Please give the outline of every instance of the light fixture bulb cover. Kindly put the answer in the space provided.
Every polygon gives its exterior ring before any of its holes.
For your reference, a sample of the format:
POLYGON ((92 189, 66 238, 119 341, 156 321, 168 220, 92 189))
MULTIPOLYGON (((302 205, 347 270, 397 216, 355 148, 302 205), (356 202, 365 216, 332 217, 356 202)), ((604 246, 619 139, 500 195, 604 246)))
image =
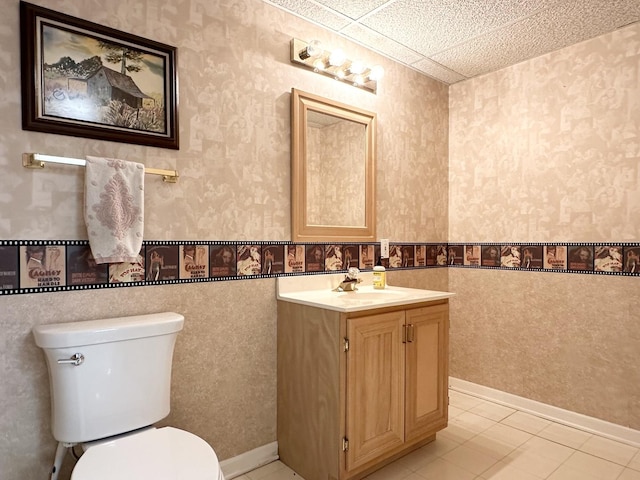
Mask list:
POLYGON ((313 41, 310 41, 307 47, 307 51, 310 56, 314 56, 321 55, 323 52, 322 46, 320 41, 316 40, 311 40, 313 41))
POLYGON ((380 65, 376 65, 371 68, 371 71, 369 75, 369 79, 373 81, 379 81, 384 75, 384 68, 380 65))
POLYGON ((344 52, 340 49, 336 49, 330 54, 329 61, 330 65, 337 67, 339 67, 343 65, 346 60, 346 56, 344 52))
POLYGON ((365 68, 364 63, 361 61, 357 60, 352 62, 350 67, 349 68, 350 72, 356 75, 362 74, 364 72, 365 68))

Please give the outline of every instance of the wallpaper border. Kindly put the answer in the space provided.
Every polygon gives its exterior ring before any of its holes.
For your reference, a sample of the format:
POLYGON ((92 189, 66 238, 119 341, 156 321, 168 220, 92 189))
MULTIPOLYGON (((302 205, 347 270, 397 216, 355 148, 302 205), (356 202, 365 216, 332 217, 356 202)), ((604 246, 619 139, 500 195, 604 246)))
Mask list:
MULTIPOLYGON (((286 241, 144 241, 138 261, 133 263, 95 265, 87 240, 0 240, 0 295, 54 292, 93 289, 222 281, 345 272, 353 266, 365 271, 372 269, 380 255, 380 243, 297 243, 286 241)), ((563 273, 640 276, 640 242, 599 243, 569 242, 535 243, 508 242, 460 243, 390 243, 390 256, 382 262, 390 270, 437 268, 443 267, 518 270, 563 273)))

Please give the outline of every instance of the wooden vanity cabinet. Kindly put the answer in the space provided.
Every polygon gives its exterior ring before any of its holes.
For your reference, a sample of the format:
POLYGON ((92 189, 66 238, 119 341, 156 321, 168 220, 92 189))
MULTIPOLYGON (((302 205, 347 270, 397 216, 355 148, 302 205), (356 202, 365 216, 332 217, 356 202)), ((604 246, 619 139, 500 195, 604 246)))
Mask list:
POLYGON ((307 480, 353 480, 361 478, 416 448, 434 440, 436 432, 447 426, 448 408, 448 299, 431 302, 345 313, 282 301, 278 301, 278 412, 277 416, 279 457, 282 461, 307 480))

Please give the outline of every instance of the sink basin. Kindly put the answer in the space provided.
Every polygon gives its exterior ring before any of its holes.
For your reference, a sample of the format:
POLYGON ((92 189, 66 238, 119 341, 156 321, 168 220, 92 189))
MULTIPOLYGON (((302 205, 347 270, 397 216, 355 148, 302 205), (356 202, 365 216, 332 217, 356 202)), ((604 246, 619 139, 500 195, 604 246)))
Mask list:
POLYGON ((446 299, 452 297, 453 293, 447 292, 390 286, 384 289, 374 289, 372 283, 373 277, 371 272, 362 273, 363 281, 355 291, 337 292, 333 290, 340 281, 344 278, 344 274, 328 275, 277 277, 277 300, 301 304, 309 306, 342 312, 352 312, 386 307, 407 305, 446 299))

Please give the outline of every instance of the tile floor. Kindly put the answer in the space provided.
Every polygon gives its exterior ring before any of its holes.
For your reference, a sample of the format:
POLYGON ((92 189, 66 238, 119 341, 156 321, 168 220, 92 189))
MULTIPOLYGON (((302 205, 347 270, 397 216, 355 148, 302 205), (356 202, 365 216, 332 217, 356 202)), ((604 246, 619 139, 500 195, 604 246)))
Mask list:
MULTIPOLYGON (((532 415, 454 391, 450 391, 449 426, 438 434, 434 442, 411 453, 367 477, 367 480, 624 480, 640 480, 640 449, 558 424, 532 415)), ((283 463, 276 461, 237 478, 241 480, 304 480, 283 463)))

